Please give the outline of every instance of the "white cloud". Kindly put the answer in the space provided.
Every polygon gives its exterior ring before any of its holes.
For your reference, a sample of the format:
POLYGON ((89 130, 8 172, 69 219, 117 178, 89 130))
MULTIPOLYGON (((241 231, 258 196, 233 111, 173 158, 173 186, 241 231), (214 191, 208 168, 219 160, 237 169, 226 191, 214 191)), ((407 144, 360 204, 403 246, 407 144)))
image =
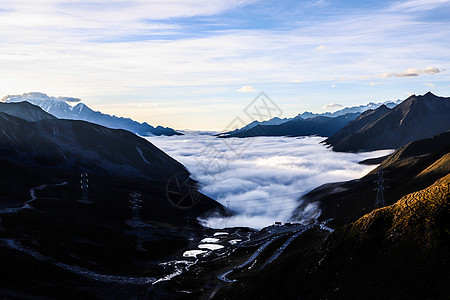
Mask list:
POLYGON ((394 77, 415 77, 420 75, 421 74, 426 74, 433 75, 441 72, 443 71, 439 69, 431 66, 421 70, 417 68, 409 68, 402 72, 398 73, 388 73, 390 72, 377 74, 376 76, 381 78, 394 77))
POLYGON ((332 84, 331 87, 334 88, 337 86, 334 84, 332 84))
POLYGON ((370 81, 369 86, 373 86, 383 84, 380 82, 376 82, 370 81))
MULTIPOLYGON (((308 83, 323 83, 325 75, 331 78, 348 78, 349 84, 373 74, 379 74, 389 70, 403 70, 411 66, 424 66, 431 65, 446 69, 450 58, 448 47, 448 22, 441 20, 437 22, 418 21, 416 15, 385 10, 349 11, 322 19, 319 15, 308 22, 288 22, 291 26, 282 30, 251 27, 247 28, 215 25, 223 21, 219 14, 242 8, 253 1, 224 0, 150 1, 137 0, 125 1, 48 1, 3 0, 0 15, 0 67, 0 96, 36 90, 55 95, 71 95, 82 98, 89 106, 123 102, 108 113, 119 114, 128 107, 124 99, 134 101, 150 96, 172 107, 178 100, 186 97, 188 87, 191 97, 204 101, 196 106, 209 105, 211 97, 217 96, 225 103, 226 94, 247 82, 261 88, 284 84, 293 78, 305 84, 305 94, 315 88, 308 83), (203 20, 182 20, 176 18, 201 16, 203 20), (326 45, 326 51, 314 51, 326 45)), ((298 90, 275 87, 272 94, 278 93, 292 98, 298 90)), ((145 120, 142 110, 129 110, 129 116, 145 120)), ((194 123, 177 117, 177 126, 188 127, 194 123)), ((436 74, 436 70, 426 69, 423 74, 436 74)), ((448 74, 442 74, 442 80, 448 79, 448 74)), ((222 127, 222 123, 211 126, 222 127)), ((193 119, 199 120, 198 113, 193 119)), ((392 77, 395 73, 385 73, 392 77)), ((298 16, 291 14, 296 21, 298 16)))
POLYGON ((317 47, 316 46, 315 50, 323 50, 327 48, 325 45, 321 45, 317 47))
POLYGON ((313 0, 308 3, 307 4, 307 5, 315 7, 324 7, 328 5, 328 1, 324 0, 313 0))
POLYGON ((56 20, 52 18, 44 18, 49 16, 60 15, 61 25, 66 26, 75 19, 87 21, 91 24, 105 22, 111 25, 117 25, 117 22, 126 22, 138 20, 162 20, 172 18, 199 16, 210 16, 255 2, 257 0, 212 0, 208 1, 198 0, 177 0, 165 1, 151 0, 147 1, 143 0, 129 0, 125 2, 121 0, 100 1, 92 0, 86 0, 76 1, 69 3, 64 0, 46 0, 34 3, 26 0, 4 0, 1 7, 7 11, 12 10, 18 10, 23 12, 23 21, 27 21, 27 24, 49 24, 56 20), (24 17, 33 17, 28 19, 24 17))
POLYGON ((390 10, 395 11, 420 11, 433 9, 440 6, 450 3, 450 0, 410 0, 408 1, 399 1, 393 5, 390 9, 390 10))
POLYGON ((424 83, 424 85, 426 85, 430 87, 435 87, 435 84, 429 83, 424 83))
POLYGON ((326 105, 325 104, 322 108, 324 109, 335 108, 342 108, 343 106, 343 105, 335 103, 331 103, 326 105))
POLYGON ((245 86, 241 87, 241 88, 237 90, 237 92, 241 92, 246 93, 251 92, 255 92, 258 90, 252 86, 245 86))
POLYGON ((375 153, 336 153, 318 143, 324 138, 316 137, 298 138, 276 137, 266 137, 239 139, 218 139, 211 136, 194 133, 189 133, 184 136, 174 137, 152 137, 148 140, 185 165, 202 186, 201 191, 226 206, 228 200, 230 208, 238 214, 230 218, 213 218, 206 221, 206 225, 218 228, 228 226, 247 226, 255 228, 260 228, 278 221, 287 221, 291 216, 292 212, 297 206, 299 198, 308 191, 322 184, 329 182, 347 180, 360 177, 367 173, 372 167, 356 163, 367 158, 385 155, 391 151, 379 151, 375 153), (237 156, 235 151, 242 153, 237 156))

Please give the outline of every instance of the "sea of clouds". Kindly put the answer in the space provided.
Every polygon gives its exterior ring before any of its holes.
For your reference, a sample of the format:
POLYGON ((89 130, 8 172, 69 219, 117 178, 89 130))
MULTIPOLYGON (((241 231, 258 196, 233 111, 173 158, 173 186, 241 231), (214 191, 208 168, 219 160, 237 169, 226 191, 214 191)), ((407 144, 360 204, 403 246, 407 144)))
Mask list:
MULTIPOLYGON (((235 212, 234 216, 228 218, 216 217, 205 220, 205 225, 213 228, 236 227, 242 226, 254 228, 261 228, 279 221, 284 222, 290 219, 300 197, 314 188, 329 182, 344 181, 361 177, 376 167, 358 164, 362 160, 389 154, 393 150, 385 150, 361 153, 336 153, 319 143, 325 139, 321 137, 275 137, 235 138, 223 139, 214 137, 211 133, 186 131, 184 136, 163 136, 146 138, 151 142, 187 167, 193 178, 199 181, 202 192, 235 212)), ((315 212, 304 212, 310 215, 315 212)), ((315 210, 313 206, 308 210, 315 210)))

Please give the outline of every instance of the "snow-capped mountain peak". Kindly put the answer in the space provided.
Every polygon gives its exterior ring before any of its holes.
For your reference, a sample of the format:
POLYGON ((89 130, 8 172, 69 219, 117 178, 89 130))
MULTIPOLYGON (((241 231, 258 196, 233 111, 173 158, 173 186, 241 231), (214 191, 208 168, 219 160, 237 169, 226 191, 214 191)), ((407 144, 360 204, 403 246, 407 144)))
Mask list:
POLYGON ((140 123, 128 118, 117 117, 105 114, 91 109, 85 104, 81 103, 79 98, 65 97, 52 97, 43 93, 35 92, 30 93, 25 93, 21 95, 9 95, 3 98, 1 101, 10 103, 15 102, 21 102, 26 101, 40 107, 46 112, 60 119, 70 119, 87 121, 115 129, 124 129, 143 136, 154 135, 172 135, 181 134, 172 129, 159 126, 156 128, 146 123, 140 123), (74 107, 68 103, 77 103, 74 107))

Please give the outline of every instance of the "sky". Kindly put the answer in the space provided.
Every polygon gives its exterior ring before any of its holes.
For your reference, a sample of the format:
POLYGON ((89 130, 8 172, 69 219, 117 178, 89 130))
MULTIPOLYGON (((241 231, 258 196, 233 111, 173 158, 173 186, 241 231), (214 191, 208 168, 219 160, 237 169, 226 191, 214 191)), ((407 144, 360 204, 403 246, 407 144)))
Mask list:
MULTIPOLYGON (((282 137, 270 137, 218 139, 206 133, 186 132, 186 135, 168 137, 158 136, 146 138, 151 142, 186 166, 193 176, 200 184, 200 191, 232 210, 235 214, 230 219, 218 216, 203 220, 208 227, 217 228, 246 226, 259 229, 278 221, 285 222, 292 219, 292 213, 299 204, 300 197, 316 187, 329 182, 345 181, 362 177, 375 167, 357 163, 365 159, 384 156, 393 152, 393 150, 382 150, 370 152, 352 153, 335 152, 320 143, 324 137, 306 137, 302 138, 282 137)), ((294 219, 309 221, 319 214, 318 205, 310 205, 305 208, 300 215, 296 215, 294 219)))
POLYGON ((107 1, 93 0, 66 1, 62 0, 1 0, 0 8, 0 97, 28 92, 42 92, 52 96, 77 97, 94 110, 178 129, 225 129, 263 91, 280 109, 282 117, 292 117, 304 111, 322 112, 335 110, 340 107, 407 98, 411 94, 422 94, 429 91, 442 96, 450 96, 450 50, 450 0, 401 0, 397 1, 309 0, 262 1, 254 0, 111 0, 107 1))

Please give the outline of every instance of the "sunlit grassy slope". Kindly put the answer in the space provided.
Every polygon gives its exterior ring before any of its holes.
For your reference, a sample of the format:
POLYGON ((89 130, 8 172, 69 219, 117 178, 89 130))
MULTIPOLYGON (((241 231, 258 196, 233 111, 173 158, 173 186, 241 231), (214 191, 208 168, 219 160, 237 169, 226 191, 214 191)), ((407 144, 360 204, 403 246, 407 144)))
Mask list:
MULTIPOLYGON (((374 232, 377 232, 384 235, 387 240, 394 241, 405 241, 412 242, 425 247, 432 247, 439 246, 439 243, 448 238, 449 233, 449 203, 450 173, 429 187, 425 189, 406 195, 394 204, 387 207, 378 209, 364 216, 344 229, 345 231, 349 230, 352 234, 360 236, 361 238, 374 232)), ((438 166, 448 165, 449 159, 449 155, 445 155, 438 166)), ((433 167, 429 167, 431 172, 433 167)))

